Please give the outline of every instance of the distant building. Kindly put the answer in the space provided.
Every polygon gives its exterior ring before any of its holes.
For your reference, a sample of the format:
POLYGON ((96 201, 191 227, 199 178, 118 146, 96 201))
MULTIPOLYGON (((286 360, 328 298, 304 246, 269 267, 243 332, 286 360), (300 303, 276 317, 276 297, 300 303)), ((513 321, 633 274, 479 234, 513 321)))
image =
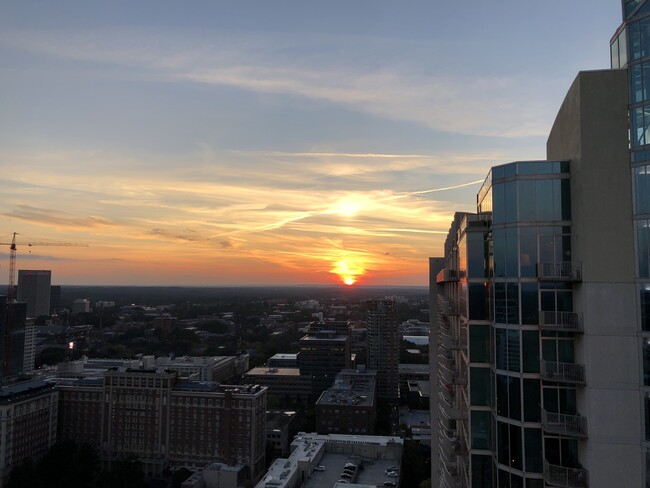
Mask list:
POLYGON ((49 315, 59 315, 61 308, 61 292, 62 290, 60 285, 52 285, 50 288, 50 308, 49 315))
POLYGON ((91 301, 88 299, 75 299, 72 304, 72 310, 71 310, 73 314, 85 313, 89 313, 91 310, 91 301))
POLYGON ((23 303, 19 303, 7 304, 7 296, 0 296, 0 354, 2 354, 2 364, 1 371, 3 378, 7 379, 21 374, 28 370, 33 369, 33 326, 27 326, 26 313, 27 304, 23 303), (25 362, 26 358, 28 363, 25 369, 25 362), (26 342, 26 326, 28 337, 26 342))
POLYGON ((278 353, 271 357, 267 362, 267 366, 270 368, 299 368, 299 353, 294 354, 284 353, 278 353))
MULTIPOLYGON (((332 434, 326 435, 299 432, 291 444, 291 453, 289 457, 275 460, 261 480, 254 488, 317 488, 352 485, 357 487, 372 488, 384 485, 387 479, 386 471, 390 466, 401 467, 403 440, 398 437, 332 434), (345 483, 336 484, 338 480, 344 472, 351 473, 345 483)), ((396 486, 400 486, 400 473, 392 479, 396 486)))
POLYGON ((51 384, 39 380, 26 382, 0 388, 0 486, 5 482, 12 469, 17 466, 25 459, 39 460, 57 440, 57 423, 58 393, 51 384))
POLYGON ((153 328, 161 330, 164 335, 168 334, 178 325, 178 321, 177 317, 173 317, 167 313, 158 316, 154 318, 153 323, 153 328))
POLYGON ((273 446, 275 452, 282 456, 287 456, 289 453, 289 446, 291 441, 298 430, 299 419, 297 411, 279 410, 267 410, 266 415, 266 427, 267 443, 273 446))
POLYGON ((268 388, 268 395, 275 397, 278 401, 279 405, 287 407, 297 404, 306 406, 309 403, 312 391, 312 377, 309 375, 301 375, 301 371, 297 368, 278 368, 258 367, 252 369, 245 374, 245 381, 249 383, 258 384, 262 385, 268 388))
POLYGON ((316 431, 321 434, 337 434, 370 435, 374 434, 377 413, 375 396, 376 392, 376 382, 377 372, 373 370, 364 371, 344 370, 337 376, 333 386, 322 393, 315 406, 316 416, 316 431))
POLYGON ((36 318, 39 316, 46 316, 50 314, 50 302, 51 274, 51 270, 18 270, 17 301, 27 303, 27 318, 36 318))
POLYGON ((308 334, 301 338, 299 342, 300 351, 299 362, 301 374, 313 377, 312 392, 314 398, 318 398, 323 391, 332 385, 336 376, 341 370, 351 368, 351 337, 347 322, 318 322, 310 324, 308 334))
POLYGON ((147 370, 111 370, 100 379, 66 380, 57 385, 60 396, 60 438, 87 442, 99 449, 102 462, 107 468, 115 461, 129 455, 137 456, 142 462, 145 473, 149 478, 158 478, 169 466, 185 466, 204 467, 206 463, 219 462, 235 465, 243 464, 247 486, 256 483, 264 469, 266 435, 265 420, 267 388, 249 385, 228 386, 210 382, 179 382, 178 372, 147 370))
POLYGON ((399 397, 399 376, 398 372, 399 360, 399 344, 398 318, 394 302, 390 300, 374 300, 368 302, 367 325, 367 352, 368 356, 367 367, 377 371, 378 389, 378 397, 391 401, 397 401, 399 397))
POLYGON ((156 367, 163 367, 167 370, 178 372, 180 376, 187 377, 192 380, 203 381, 230 382, 243 375, 248 368, 249 362, 249 355, 245 354, 238 356, 214 356, 210 357, 204 356, 185 356, 173 358, 167 357, 160 357, 156 358, 155 363, 156 367))

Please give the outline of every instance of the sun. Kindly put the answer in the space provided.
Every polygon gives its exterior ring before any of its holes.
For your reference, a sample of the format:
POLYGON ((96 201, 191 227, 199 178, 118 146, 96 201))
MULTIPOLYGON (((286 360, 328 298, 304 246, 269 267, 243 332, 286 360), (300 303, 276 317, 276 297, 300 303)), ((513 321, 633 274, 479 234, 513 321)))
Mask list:
POLYGON ((334 265, 331 272, 338 275, 343 283, 348 286, 350 286, 356 283, 359 276, 363 275, 366 271, 363 266, 353 259, 349 258, 345 258, 334 263, 334 265))

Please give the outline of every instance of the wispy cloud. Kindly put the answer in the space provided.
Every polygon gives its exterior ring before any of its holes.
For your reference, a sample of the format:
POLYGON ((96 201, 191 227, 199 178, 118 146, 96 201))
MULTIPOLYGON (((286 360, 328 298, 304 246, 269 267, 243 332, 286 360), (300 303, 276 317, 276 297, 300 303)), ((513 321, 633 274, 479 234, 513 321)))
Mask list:
POLYGON ((226 86, 262 93, 291 95, 343 105, 359 111, 393 119, 419 122, 437 130, 467 134, 515 137, 545 135, 552 120, 553 112, 540 95, 557 81, 551 79, 539 80, 516 74, 493 76, 473 73, 454 76, 424 71, 420 65, 405 66, 404 59, 386 59, 384 66, 371 66, 353 62, 365 56, 363 39, 312 38, 313 43, 347 43, 340 53, 341 58, 338 62, 334 59, 313 61, 309 56, 283 57, 277 45, 288 42, 278 37, 251 36, 241 32, 224 34, 222 39, 208 41, 196 35, 153 31, 119 30, 100 30, 71 33, 18 30, 8 29, 0 35, 0 43, 13 48, 43 53, 64 58, 130 67, 162 80, 183 80, 196 83, 226 86))

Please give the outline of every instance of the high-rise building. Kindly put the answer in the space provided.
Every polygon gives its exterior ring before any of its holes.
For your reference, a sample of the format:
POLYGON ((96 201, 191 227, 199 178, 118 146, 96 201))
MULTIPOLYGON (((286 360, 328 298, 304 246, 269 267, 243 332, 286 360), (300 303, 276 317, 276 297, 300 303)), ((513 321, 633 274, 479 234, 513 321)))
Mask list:
POLYGON ((60 285, 52 285, 50 288, 50 315, 58 315, 61 310, 61 292, 62 290, 60 285))
POLYGON ((627 171, 631 172, 633 180, 631 185, 633 222, 635 243, 634 248, 634 275, 636 279, 636 299, 633 304, 634 312, 629 318, 635 326, 637 343, 637 349, 641 351, 642 364, 639 382, 641 389, 639 411, 645 429, 642 438, 643 458, 640 462, 645 464, 645 486, 650 486, 650 0, 622 0, 623 21, 610 41, 612 68, 625 68, 628 75, 629 150, 627 171))
POLYGON ((299 340, 300 353, 298 358, 298 362, 301 375, 311 376, 312 380, 312 397, 315 401, 324 390, 332 386, 337 375, 341 370, 351 368, 351 338, 349 325, 344 321, 334 321, 332 322, 315 322, 310 325, 308 333, 299 340))
POLYGON ((368 302, 367 323, 367 368, 377 371, 377 390, 378 398, 395 402, 399 400, 399 348, 400 344, 398 315, 393 300, 374 300, 368 302))
POLYGON ((556 118, 547 143, 547 161, 520 161, 493 167, 478 194, 476 214, 456 214, 445 244, 445 263, 432 282, 432 300, 438 305, 432 316, 431 340, 439 393, 432 409, 434 436, 438 438, 439 453, 432 465, 434 486, 502 488, 647 486, 642 408, 643 396, 639 345, 645 345, 637 330, 636 283, 632 211, 632 184, 628 153, 627 77, 624 69, 580 73, 570 88, 556 118))
POLYGON ((26 316, 26 303, 20 303, 8 304, 6 296, 0 296, 0 354, 2 354, 2 366, 0 370, 4 380, 33 370, 34 352, 34 338, 35 330, 32 325, 27 325, 26 316))
POLYGON ((34 318, 50 314, 51 270, 18 270, 17 302, 23 302, 27 304, 27 318, 34 318))

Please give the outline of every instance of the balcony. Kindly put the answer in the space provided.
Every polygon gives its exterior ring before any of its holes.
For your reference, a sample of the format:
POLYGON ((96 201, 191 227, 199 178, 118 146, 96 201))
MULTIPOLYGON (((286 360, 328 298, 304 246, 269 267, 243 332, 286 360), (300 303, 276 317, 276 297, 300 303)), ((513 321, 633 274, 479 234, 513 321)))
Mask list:
POLYGON ((438 295, 438 305, 440 310, 442 314, 449 316, 455 316, 459 315, 460 309, 455 299, 449 297, 445 297, 438 295))
POLYGON ((542 360, 541 363, 541 375, 544 380, 558 382, 585 385, 585 370, 583 365, 572 363, 557 362, 542 360))
MULTIPOLYGON (((442 416, 447 420, 453 420, 451 421, 467 419, 467 412, 466 408, 455 406, 450 404, 443 400, 438 405, 442 416)), ((443 394, 440 394, 441 399, 443 394)))
POLYGON ((458 274, 457 270, 448 268, 444 268, 439 271, 436 277, 436 281, 438 284, 448 282, 458 282, 458 274))
POLYGON ((581 265, 570 262, 563 262, 559 263, 537 263, 537 278, 541 281, 565 281, 578 282, 582 280, 581 265))
POLYGON ((569 415, 551 412, 542 409, 542 424, 543 428, 547 433, 582 438, 587 438, 586 418, 579 415, 569 415))
POLYGON ((588 488, 588 472, 583 469, 565 467, 551 464, 544 460, 544 479, 547 484, 555 487, 572 488, 588 488))
POLYGON ((568 332, 582 332, 581 316, 577 313, 573 312, 547 311, 540 311, 539 316, 539 325, 540 329, 568 332))

